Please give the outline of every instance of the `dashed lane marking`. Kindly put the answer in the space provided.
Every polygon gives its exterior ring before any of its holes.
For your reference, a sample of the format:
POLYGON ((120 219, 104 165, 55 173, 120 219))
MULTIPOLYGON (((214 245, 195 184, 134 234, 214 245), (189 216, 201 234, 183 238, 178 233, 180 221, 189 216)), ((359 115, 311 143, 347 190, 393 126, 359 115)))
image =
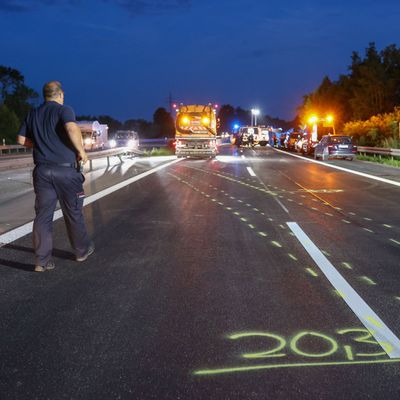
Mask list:
POLYGON ((246 166, 247 170, 251 176, 255 177, 256 175, 252 168, 251 167, 247 167, 246 166))

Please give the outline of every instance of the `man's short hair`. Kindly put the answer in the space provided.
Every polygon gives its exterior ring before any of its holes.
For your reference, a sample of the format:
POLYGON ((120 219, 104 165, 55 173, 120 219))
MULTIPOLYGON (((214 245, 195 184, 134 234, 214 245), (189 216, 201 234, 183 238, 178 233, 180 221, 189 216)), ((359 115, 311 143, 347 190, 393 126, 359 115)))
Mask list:
POLYGON ((62 87, 60 82, 56 81, 51 81, 46 83, 43 87, 43 96, 45 99, 49 99, 56 98, 59 94, 63 92, 62 87))

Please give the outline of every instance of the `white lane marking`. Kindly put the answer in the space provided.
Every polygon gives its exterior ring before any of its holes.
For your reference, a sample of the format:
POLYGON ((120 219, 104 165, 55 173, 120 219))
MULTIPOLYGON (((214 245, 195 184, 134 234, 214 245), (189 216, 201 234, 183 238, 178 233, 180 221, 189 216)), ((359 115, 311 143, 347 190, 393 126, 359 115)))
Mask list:
POLYGON ((343 294, 342 297, 347 304, 357 316, 363 324, 373 336, 390 358, 400 357, 400 340, 385 324, 379 317, 358 294, 342 276, 304 232, 296 222, 287 222, 287 224, 308 253, 315 262, 326 277, 339 293, 343 294))
MULTIPOLYGON (((110 187, 92 195, 85 198, 84 201, 84 207, 118 190, 150 175, 175 163, 181 161, 181 159, 177 159, 170 162, 154 168, 110 187)), ((19 227, 4 233, 0 235, 0 246, 10 243, 32 232, 33 225, 33 221, 31 221, 19 227)), ((62 216, 62 212, 59 208, 54 214, 53 221, 60 219, 62 216)))
POLYGON ((246 166, 247 170, 252 177, 255 177, 256 175, 252 168, 251 167, 247 167, 246 166))
POLYGON ((288 210, 278 198, 274 197, 274 198, 283 209, 285 212, 289 214, 289 211, 288 210))
POLYGON ((304 158, 304 157, 293 154, 274 148, 274 150, 290 156, 299 158, 304 161, 315 163, 328 167, 336 169, 357 175, 371 179, 379 181, 400 187, 400 182, 393 181, 385 178, 377 177, 379 176, 370 175, 365 173, 352 170, 342 167, 330 164, 324 163, 320 161, 312 159, 304 158))

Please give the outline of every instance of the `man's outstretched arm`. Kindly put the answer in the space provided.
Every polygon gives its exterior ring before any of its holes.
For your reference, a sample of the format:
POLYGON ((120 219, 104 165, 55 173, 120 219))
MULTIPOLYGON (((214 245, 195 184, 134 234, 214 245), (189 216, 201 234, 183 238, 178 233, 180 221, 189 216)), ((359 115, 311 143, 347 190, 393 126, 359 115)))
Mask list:
POLYGON ((67 122, 65 125, 66 130, 71 141, 76 150, 77 150, 79 159, 83 161, 83 163, 86 163, 88 159, 87 155, 83 147, 82 140, 82 136, 81 131, 78 125, 74 122, 67 122))
POLYGON ((24 146, 29 148, 33 148, 34 147, 33 143, 29 138, 25 137, 26 136, 17 135, 17 143, 24 146))

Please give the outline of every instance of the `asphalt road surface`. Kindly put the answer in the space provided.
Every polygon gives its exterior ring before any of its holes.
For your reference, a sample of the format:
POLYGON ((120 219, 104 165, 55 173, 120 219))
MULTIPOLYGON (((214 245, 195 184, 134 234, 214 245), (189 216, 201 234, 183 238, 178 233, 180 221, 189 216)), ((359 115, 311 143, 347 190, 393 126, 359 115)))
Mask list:
MULTIPOLYGON (((268 148, 238 150, 227 146, 216 160, 181 160, 140 179, 141 174, 152 167, 126 173, 126 177, 138 176, 137 180, 85 206, 85 216, 97 251, 83 264, 73 262, 62 218, 54 222, 54 256, 56 270, 44 273, 34 273, 30 234, 2 247, 0 261, 0 335, 0 399, 219 399, 400 399, 400 222, 399 201, 400 187, 326 166, 333 165, 362 170, 371 168, 366 164, 354 161, 309 162, 268 148)), ((389 169, 382 174, 388 179, 399 180, 399 170, 389 169)))

